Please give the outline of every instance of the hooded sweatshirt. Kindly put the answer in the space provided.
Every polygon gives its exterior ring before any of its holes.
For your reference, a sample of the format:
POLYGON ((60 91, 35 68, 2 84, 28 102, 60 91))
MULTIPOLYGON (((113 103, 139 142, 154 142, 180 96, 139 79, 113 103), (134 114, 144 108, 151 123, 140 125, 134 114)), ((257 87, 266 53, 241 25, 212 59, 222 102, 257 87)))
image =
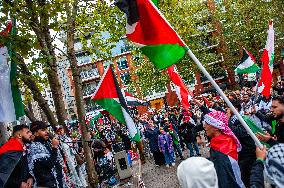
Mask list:
POLYGON ((177 171, 177 176, 182 188, 218 188, 218 180, 216 171, 213 163, 205 158, 201 157, 191 157, 184 161, 178 166, 177 171))

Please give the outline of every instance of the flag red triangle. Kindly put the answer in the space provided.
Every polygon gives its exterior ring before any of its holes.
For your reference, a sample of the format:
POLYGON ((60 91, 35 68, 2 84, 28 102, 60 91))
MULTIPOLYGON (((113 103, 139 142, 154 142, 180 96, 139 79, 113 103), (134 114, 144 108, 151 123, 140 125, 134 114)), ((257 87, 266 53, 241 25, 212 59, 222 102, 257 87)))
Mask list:
POLYGON ((118 96, 114 80, 112 74, 110 66, 109 66, 107 70, 105 72, 102 78, 96 91, 92 97, 93 100, 97 100, 105 98, 118 98, 118 96))

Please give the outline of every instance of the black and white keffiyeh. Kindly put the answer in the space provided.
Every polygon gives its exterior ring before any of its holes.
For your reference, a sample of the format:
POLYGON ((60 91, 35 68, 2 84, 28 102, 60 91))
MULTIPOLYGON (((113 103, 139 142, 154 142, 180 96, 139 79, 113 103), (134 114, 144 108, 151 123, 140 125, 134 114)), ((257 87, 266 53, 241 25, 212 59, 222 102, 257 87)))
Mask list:
POLYGON ((271 184, 277 185, 279 187, 284 187, 284 144, 282 143, 275 145, 269 149, 265 163, 265 173, 269 180, 271 184))

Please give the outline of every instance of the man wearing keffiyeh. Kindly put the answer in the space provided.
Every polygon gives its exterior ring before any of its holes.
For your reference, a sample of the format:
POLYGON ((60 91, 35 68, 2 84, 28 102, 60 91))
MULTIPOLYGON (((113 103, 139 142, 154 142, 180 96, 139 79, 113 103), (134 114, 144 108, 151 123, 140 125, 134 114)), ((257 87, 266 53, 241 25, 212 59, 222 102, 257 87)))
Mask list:
POLYGON ((241 150, 241 144, 237 138, 228 126, 228 117, 223 112, 214 110, 204 116, 204 128, 206 132, 207 136, 211 138, 210 143, 210 159, 214 164, 218 177, 219 188, 235 188, 244 187, 241 177, 240 171, 237 160, 238 160, 238 156, 237 152, 241 150))

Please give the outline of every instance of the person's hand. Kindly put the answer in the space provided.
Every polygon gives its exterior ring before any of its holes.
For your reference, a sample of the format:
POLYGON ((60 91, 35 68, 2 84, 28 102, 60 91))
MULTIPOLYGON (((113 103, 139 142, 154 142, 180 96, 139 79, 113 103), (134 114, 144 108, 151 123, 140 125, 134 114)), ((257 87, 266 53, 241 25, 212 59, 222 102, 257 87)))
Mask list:
POLYGON ((24 182, 22 182, 20 188, 29 188, 29 187, 28 183, 24 182))
POLYGON ((67 167, 63 167, 63 170, 65 174, 69 173, 69 172, 67 167))
POLYGON ((251 113, 254 114, 256 113, 256 107, 257 106, 253 105, 251 113))
POLYGON ((27 180, 28 188, 32 188, 33 184, 33 180, 34 179, 30 178, 27 180))
POLYGON ((265 160, 267 153, 267 149, 265 145, 264 144, 262 150, 258 147, 256 147, 256 158, 258 159, 265 160))
POLYGON ((54 148, 58 148, 58 147, 60 143, 58 139, 56 138, 54 138, 51 140, 52 144, 53 149, 54 148))
POLYGON ((257 134, 256 132, 256 137, 261 141, 266 142, 270 139, 272 138, 270 134, 266 132, 264 133, 266 134, 263 134, 259 132, 257 134))

